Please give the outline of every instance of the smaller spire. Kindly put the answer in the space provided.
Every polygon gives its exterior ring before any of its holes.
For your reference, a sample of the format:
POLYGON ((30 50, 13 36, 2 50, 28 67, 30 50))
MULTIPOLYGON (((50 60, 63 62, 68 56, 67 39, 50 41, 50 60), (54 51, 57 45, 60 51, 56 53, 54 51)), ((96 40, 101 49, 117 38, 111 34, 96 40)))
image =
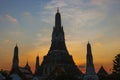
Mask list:
POLYGON ((57 7, 57 11, 59 14, 59 7, 57 7))
POLYGON ((13 48, 18 51, 18 47, 16 42, 16 46, 13 48))
POLYGON ((30 69, 29 63, 28 62, 28 58, 25 66, 25 68, 30 69))
POLYGON ((26 66, 29 66, 28 60, 27 58, 26 66))
POLYGON ((108 74, 104 67, 102 66, 104 65, 102 65, 99 70, 97 74, 100 75, 108 75, 108 74))
POLYGON ((27 63, 26 63, 28 66, 28 60, 27 58, 27 63))

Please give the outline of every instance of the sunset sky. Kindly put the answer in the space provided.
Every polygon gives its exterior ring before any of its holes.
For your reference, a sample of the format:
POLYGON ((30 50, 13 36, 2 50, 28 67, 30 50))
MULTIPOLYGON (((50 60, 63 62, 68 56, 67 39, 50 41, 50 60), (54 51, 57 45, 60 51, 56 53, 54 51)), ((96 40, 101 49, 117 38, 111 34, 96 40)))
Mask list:
POLYGON ((14 50, 15 45, 17 44, 19 48, 19 64, 20 66, 24 66, 28 60, 29 63, 32 68, 33 71, 34 69, 36 56, 39 55, 40 57, 40 62, 41 62, 44 55, 46 55, 49 49, 51 42, 51 35, 53 28, 55 24, 55 14, 58 6, 60 10, 62 20, 62 24, 64 28, 66 42, 67 48, 69 52, 73 57, 74 61, 78 66, 79 64, 81 69, 85 67, 86 59, 86 45, 89 40, 92 46, 92 50, 96 71, 102 64, 109 73, 111 68, 112 70, 112 59, 113 61, 115 55, 119 53, 120 53, 120 0, 0 0, 0 69, 5 69, 10 70, 11 67, 14 50))

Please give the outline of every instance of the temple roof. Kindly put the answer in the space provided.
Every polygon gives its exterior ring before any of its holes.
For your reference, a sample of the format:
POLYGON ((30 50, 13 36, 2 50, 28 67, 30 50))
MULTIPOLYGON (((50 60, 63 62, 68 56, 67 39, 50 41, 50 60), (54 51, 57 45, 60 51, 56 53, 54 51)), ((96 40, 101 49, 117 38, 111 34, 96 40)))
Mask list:
POLYGON ((97 74, 100 75, 108 75, 107 71, 105 70, 103 66, 101 66, 97 74))

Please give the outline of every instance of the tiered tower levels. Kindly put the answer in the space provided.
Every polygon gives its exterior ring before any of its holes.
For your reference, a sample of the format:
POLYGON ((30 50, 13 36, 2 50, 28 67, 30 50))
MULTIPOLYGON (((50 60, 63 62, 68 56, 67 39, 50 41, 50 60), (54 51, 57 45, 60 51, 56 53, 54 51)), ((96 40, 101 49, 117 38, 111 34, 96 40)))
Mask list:
POLYGON ((61 16, 59 12, 59 9, 58 9, 56 14, 55 17, 55 26, 53 28, 52 37, 50 50, 49 50, 47 55, 45 57, 44 55, 43 61, 41 65, 41 75, 46 76, 50 74, 55 68, 55 67, 59 66, 59 67, 63 68, 63 70, 67 73, 72 74, 79 75, 83 74, 81 72, 77 67, 74 62, 72 57, 69 53, 66 47, 65 40, 64 31, 62 26, 61 25, 61 16))

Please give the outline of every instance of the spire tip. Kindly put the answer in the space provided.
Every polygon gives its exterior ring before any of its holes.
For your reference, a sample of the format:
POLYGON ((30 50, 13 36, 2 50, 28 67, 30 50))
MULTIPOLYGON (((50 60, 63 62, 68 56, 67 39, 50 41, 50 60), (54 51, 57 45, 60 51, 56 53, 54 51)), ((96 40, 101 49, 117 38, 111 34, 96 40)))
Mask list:
POLYGON ((89 40, 88 43, 89 44, 90 44, 89 40))
POLYGON ((59 7, 57 7, 57 12, 59 12, 59 7))

